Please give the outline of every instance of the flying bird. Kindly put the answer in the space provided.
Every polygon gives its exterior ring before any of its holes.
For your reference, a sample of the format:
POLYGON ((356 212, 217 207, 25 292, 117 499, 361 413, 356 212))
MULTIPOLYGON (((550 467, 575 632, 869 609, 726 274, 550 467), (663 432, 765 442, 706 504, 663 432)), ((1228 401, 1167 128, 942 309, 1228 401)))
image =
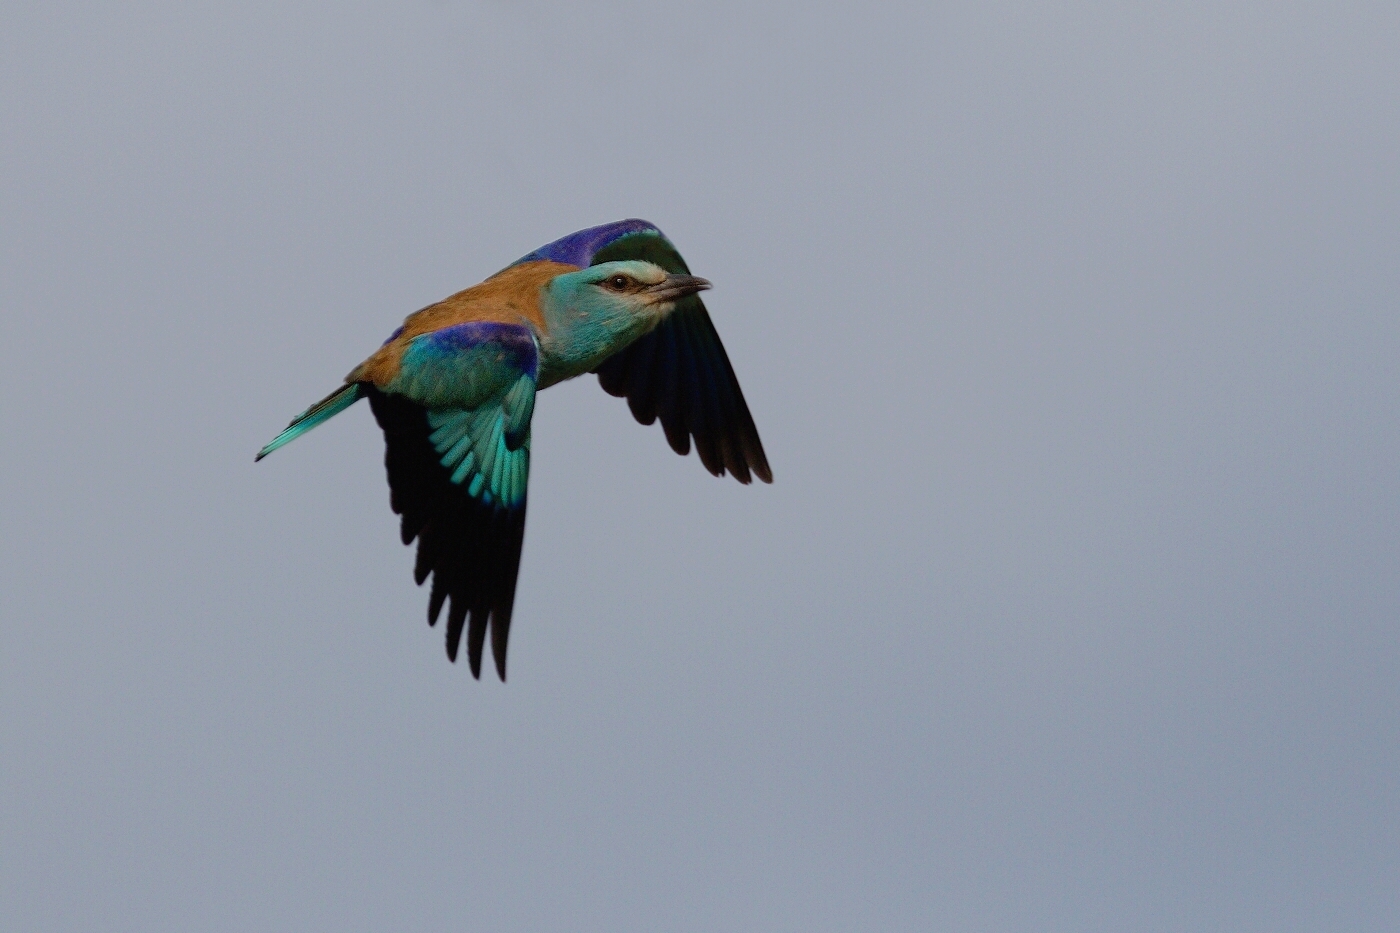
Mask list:
POLYGON ((465 627, 471 672, 478 680, 488 628, 497 674, 505 681, 507 644, 525 525, 532 417, 537 391, 592 371, 608 394, 626 398, 635 420, 648 425, 659 419, 672 450, 685 456, 693 443, 701 462, 715 477, 729 473, 742 483, 773 481, 763 447, 730 362, 698 293, 711 283, 692 275, 674 245, 650 222, 631 219, 582 230, 540 248, 478 284, 410 315, 380 348, 347 375, 344 385, 305 411, 255 456, 257 461, 366 397, 386 439, 385 461, 393 511, 401 516, 402 543, 419 541, 414 576, 419 586, 432 576, 427 618, 431 627, 447 605, 446 653, 455 662, 465 627))

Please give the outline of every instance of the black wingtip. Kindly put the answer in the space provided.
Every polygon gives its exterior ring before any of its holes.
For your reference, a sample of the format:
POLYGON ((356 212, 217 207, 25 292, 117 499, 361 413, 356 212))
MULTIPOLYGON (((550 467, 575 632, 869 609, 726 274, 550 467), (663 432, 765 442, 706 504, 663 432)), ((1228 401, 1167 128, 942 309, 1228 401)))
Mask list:
POLYGON ((747 447, 744 454, 747 465, 752 474, 764 483, 769 484, 773 483, 772 473, 761 445, 755 436, 752 445, 747 447))
POLYGON ((698 298, 690 297, 678 303, 677 307, 655 330, 606 360, 595 371, 605 392, 626 398, 636 421, 649 425, 659 418, 669 447, 683 457, 694 448, 703 467, 714 476, 732 475, 740 484, 750 484, 754 475, 768 484, 773 480, 759 436, 736 376, 704 306, 698 298))
POLYGON ((451 482, 430 440, 431 432, 424 409, 407 400, 371 389, 365 389, 386 439, 386 464, 391 490, 391 506, 402 516, 401 537, 405 544, 419 540, 413 578, 420 584, 432 579, 427 616, 431 627, 446 608, 445 651, 454 664, 465 635, 468 661, 474 678, 480 679, 484 643, 489 627, 500 629, 491 640, 498 673, 504 681, 505 628, 509 624, 526 518, 524 503, 512 511, 484 506, 451 482))
POLYGON ((508 639, 510 623, 510 607, 497 606, 491 621, 491 645, 493 657, 498 675, 503 683, 506 679, 506 663, 508 639))

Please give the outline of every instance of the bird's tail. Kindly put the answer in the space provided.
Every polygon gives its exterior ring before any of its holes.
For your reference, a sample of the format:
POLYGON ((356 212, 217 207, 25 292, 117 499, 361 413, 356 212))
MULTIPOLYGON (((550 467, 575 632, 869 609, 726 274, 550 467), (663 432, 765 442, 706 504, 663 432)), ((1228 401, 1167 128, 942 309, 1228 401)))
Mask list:
POLYGON ((296 417, 285 430, 259 451, 255 458, 255 462, 339 413, 363 397, 363 391, 360 383, 350 383, 340 388, 296 417))

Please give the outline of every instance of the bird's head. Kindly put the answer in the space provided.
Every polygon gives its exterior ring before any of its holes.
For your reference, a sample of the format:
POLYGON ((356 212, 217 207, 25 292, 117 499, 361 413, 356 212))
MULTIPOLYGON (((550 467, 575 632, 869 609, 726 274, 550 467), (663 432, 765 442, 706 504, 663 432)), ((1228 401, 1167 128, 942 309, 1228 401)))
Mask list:
POLYGON ((711 288, 711 283, 702 278, 683 274, 672 274, 655 264, 637 259, 602 263, 556 277, 551 284, 551 290, 556 298, 577 312, 611 314, 621 313, 660 318, 672 309, 679 298, 711 288))
POLYGON ((544 289, 543 309, 547 327, 540 337, 548 375, 545 382, 582 374, 653 329, 683 299, 711 286, 707 280, 686 274, 674 274, 653 263, 640 260, 621 260, 601 263, 555 276, 544 289))

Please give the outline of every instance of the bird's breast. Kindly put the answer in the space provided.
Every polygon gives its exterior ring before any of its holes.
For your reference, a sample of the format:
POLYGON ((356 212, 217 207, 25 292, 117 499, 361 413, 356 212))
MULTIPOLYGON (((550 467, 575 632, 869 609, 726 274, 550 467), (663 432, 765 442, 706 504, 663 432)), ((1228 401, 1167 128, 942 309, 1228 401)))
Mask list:
POLYGON ((552 320, 550 328, 541 333, 539 340, 540 356, 539 385, 541 389, 592 371, 613 355, 623 350, 656 326, 657 318, 637 316, 597 318, 586 315, 574 315, 572 319, 552 320))

